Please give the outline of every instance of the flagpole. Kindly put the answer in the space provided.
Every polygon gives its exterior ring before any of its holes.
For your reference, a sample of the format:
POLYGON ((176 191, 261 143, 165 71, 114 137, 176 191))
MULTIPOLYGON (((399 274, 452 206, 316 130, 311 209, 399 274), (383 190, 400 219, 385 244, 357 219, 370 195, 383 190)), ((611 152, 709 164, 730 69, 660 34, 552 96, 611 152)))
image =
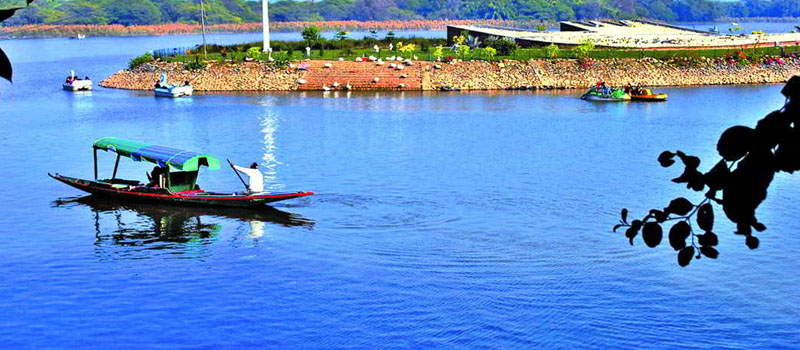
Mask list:
POLYGON ((269 0, 262 0, 262 11, 263 33, 263 52, 267 52, 271 51, 270 40, 269 23, 269 19, 268 6, 269 0))

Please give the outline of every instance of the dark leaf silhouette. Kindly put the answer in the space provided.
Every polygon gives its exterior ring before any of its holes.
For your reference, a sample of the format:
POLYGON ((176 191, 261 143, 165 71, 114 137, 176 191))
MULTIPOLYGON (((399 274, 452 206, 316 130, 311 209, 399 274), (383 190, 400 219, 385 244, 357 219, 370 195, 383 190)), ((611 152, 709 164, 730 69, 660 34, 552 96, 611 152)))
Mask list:
POLYGON ((740 159, 746 155, 751 148, 752 142, 754 138, 754 130, 745 126, 734 126, 724 131, 718 142, 717 147, 718 152, 726 161, 735 161, 740 159))
POLYGON ((627 208, 623 208, 621 212, 621 218, 623 223, 627 223, 627 220, 628 212, 627 208))
POLYGON ((673 249, 677 251, 683 249, 686 245, 686 240, 690 234, 690 227, 688 223, 684 221, 680 221, 671 227, 669 234, 669 238, 670 244, 673 249))
POLYGON ((727 164, 724 160, 720 160, 709 172, 704 175, 704 180, 706 185, 712 190, 716 191, 722 189, 724 185, 729 179, 730 171, 727 164))
POLYGON ((645 243, 648 247, 653 248, 659 245, 663 237, 663 233, 660 224, 653 222, 649 222, 644 225, 642 231, 642 237, 645 243))
POLYGON ((12 67, 10 62, 8 58, 5 54, 1 48, 0 50, 0 78, 3 78, 7 80, 12 81, 12 67))
POLYGON ((701 235, 697 235, 698 243, 702 246, 714 246, 718 245, 718 236, 715 234, 711 232, 707 232, 707 233, 701 235))
POLYGON ((680 250, 678 254, 678 262, 681 267, 684 267, 688 265, 691 261, 694 256, 694 248, 695 247, 689 246, 680 250))
POLYGON ((684 164, 686 168, 691 169, 697 169, 699 166, 701 161, 698 157, 687 155, 681 151, 677 151, 677 153, 676 153, 681 160, 684 164))
POLYGON ((642 226, 642 221, 638 220, 634 220, 631 224, 631 225, 626 231, 626 236, 629 240, 630 244, 633 245, 633 239, 635 238, 642 226))
POLYGON ((680 215, 687 215, 694 207, 691 202, 685 198, 681 197, 675 199, 671 201, 665 211, 669 213, 680 215))
POLYGON ((618 224, 614 226, 612 231, 615 232, 621 227, 626 226, 622 224, 618 224))
POLYGON ((756 249, 759 247, 759 243, 760 243, 758 238, 754 236, 748 236, 746 239, 746 245, 751 249, 756 249))
POLYGON ((703 246, 704 247, 700 247, 700 252, 705 256, 712 259, 716 259, 717 258, 719 254, 717 250, 715 248, 703 246))
POLYGON ((704 231, 709 232, 713 230, 714 218, 713 208, 710 203, 706 203, 699 208, 697 215, 697 222, 699 227, 704 231))
POLYGON ((704 180, 704 175, 695 168, 686 167, 684 173, 680 176, 672 180, 673 182, 678 183, 686 183, 688 188, 697 191, 702 191, 705 185, 704 180))
POLYGON ((664 151, 659 155, 658 160, 661 166, 664 167, 668 167, 675 163, 675 160, 673 159, 676 154, 669 151, 664 151))
POLYGON ((665 212, 658 210, 654 209, 650 211, 650 216, 652 216, 658 223, 662 223, 667 220, 667 215, 665 212))

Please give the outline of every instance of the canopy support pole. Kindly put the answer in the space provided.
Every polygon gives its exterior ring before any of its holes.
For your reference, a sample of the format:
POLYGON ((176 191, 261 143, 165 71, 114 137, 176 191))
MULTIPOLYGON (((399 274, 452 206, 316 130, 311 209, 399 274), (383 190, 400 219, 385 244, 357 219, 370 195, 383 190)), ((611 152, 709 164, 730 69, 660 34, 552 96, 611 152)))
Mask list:
POLYGON ((95 147, 93 147, 93 151, 94 167, 94 179, 97 180, 98 178, 98 173, 97 154, 97 148, 95 147))
POLYGON ((116 178, 116 176, 120 159, 121 156, 118 153, 116 159, 116 160, 112 176, 112 180, 116 178))

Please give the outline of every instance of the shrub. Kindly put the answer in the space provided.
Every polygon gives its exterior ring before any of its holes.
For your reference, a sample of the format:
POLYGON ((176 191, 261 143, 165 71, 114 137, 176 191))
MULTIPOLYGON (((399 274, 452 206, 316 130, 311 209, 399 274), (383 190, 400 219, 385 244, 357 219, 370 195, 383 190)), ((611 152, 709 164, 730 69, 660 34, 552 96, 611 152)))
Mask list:
POLYGON ((153 57, 152 56, 149 52, 134 58, 129 61, 129 65, 128 67, 129 69, 133 69, 145 63, 147 63, 153 61, 153 57))
POLYGON ((195 61, 192 61, 188 62, 184 65, 184 69, 189 71, 205 69, 207 65, 199 60, 199 57, 195 57, 195 61))
POLYGON ((581 59, 588 57, 589 53, 595 49, 595 45, 593 41, 592 41, 588 39, 583 41, 576 47, 574 49, 578 58, 583 58, 581 59))
POLYGON ((560 48, 555 44, 550 44, 544 48, 545 53, 548 58, 557 58, 560 52, 560 48))
POLYGON ((484 47, 491 47, 495 49, 499 55, 504 56, 509 56, 515 51, 520 48, 518 44, 512 40, 504 39, 492 38, 484 40, 481 46, 484 47))
POLYGON ((257 47, 252 47, 248 49, 246 53, 247 57, 255 60, 256 59, 260 59, 261 57, 261 49, 257 47))

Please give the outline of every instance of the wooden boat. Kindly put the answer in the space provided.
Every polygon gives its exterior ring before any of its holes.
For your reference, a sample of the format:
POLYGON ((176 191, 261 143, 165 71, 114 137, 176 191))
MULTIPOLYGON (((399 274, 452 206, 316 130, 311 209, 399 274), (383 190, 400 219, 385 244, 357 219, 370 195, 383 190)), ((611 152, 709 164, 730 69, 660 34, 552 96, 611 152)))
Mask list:
POLYGON ((96 140, 93 145, 94 157, 94 181, 56 174, 47 174, 55 179, 68 185, 91 194, 123 201, 140 201, 187 206, 234 207, 258 207, 274 202, 312 195, 312 192, 258 193, 212 192, 203 190, 196 184, 199 168, 205 166, 212 171, 220 168, 219 160, 209 155, 110 137, 96 140), (117 179, 116 175, 121 157, 128 157, 135 161, 142 161, 158 164, 163 174, 154 175, 154 179, 147 185, 135 180, 117 179), (97 150, 109 151, 117 154, 113 173, 110 179, 98 179, 97 150))
POLYGON ((89 79, 82 79, 76 76, 74 70, 70 70, 70 74, 65 81, 62 86, 64 90, 69 91, 88 91, 92 90, 93 82, 89 79))
POLYGON ((620 102, 627 101, 631 100, 631 96, 619 89, 615 89, 609 94, 598 90, 593 87, 588 92, 581 96, 581 99, 590 101, 611 102, 620 102))
POLYGON ((168 97, 175 98, 179 97, 192 96, 193 92, 193 87, 189 84, 180 86, 178 85, 173 85, 168 83, 166 74, 162 74, 159 83, 155 85, 154 91, 154 95, 158 97, 168 97))
POLYGON ((635 101, 645 101, 656 102, 667 101, 668 95, 664 93, 655 94, 649 89, 640 89, 639 91, 635 90, 630 93, 631 99, 635 101))

